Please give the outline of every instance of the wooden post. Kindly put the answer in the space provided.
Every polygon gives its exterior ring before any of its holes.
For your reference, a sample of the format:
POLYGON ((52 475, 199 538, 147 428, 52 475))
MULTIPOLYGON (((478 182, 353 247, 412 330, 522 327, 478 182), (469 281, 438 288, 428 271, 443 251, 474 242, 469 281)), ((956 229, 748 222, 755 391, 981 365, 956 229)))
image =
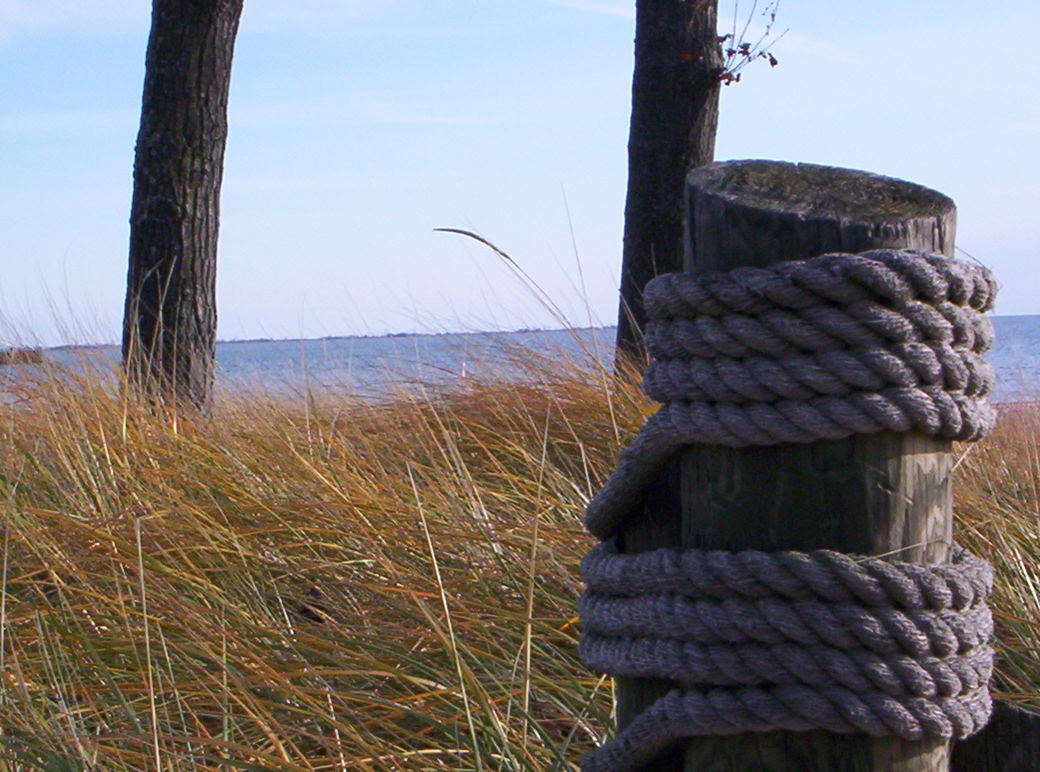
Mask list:
POLYGON ((951 772, 1035 772, 1040 769, 1040 714, 998 701, 994 706, 994 713, 989 723, 982 731, 966 740, 955 744, 950 767, 951 772))
MULTIPOLYGON (((686 447, 663 473, 619 538, 625 552, 639 552, 664 546, 713 549, 810 550, 823 548, 868 555, 888 555, 904 561, 945 562, 952 529, 951 443, 918 435, 889 433, 808 444, 738 449, 703 445, 686 447)), ((808 258, 830 252, 859 252, 874 248, 912 248, 953 256, 956 208, 948 197, 919 185, 857 171, 812 165, 762 161, 736 161, 709 165, 691 172, 687 180, 685 269, 694 273, 808 258)), ((950 744, 944 741, 909 742, 820 732, 776 732, 696 738, 645 767, 643 772, 805 772, 947 772, 950 744)), ((621 727, 670 688, 663 680, 621 678, 617 683, 618 721, 621 727)))

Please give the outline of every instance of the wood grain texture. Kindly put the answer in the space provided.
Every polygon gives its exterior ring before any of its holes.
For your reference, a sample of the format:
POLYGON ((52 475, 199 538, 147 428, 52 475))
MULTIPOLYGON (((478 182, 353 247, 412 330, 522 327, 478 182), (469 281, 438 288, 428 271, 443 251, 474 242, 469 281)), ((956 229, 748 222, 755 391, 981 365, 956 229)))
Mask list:
POLYGON ((997 701, 990 724, 977 735, 955 744, 950 767, 951 772, 1037 772, 1040 768, 1040 715, 997 701))
MULTIPOLYGON (((950 443, 917 435, 882 434, 808 444, 739 449, 690 445, 668 466, 618 539, 623 551, 636 552, 669 546, 715 549, 809 550, 820 548, 930 562, 946 561, 952 526, 950 443)), ((851 170, 765 161, 715 163, 688 175, 685 270, 699 272, 807 258, 831 251, 857 252, 880 247, 912 248, 953 255, 956 209, 949 198, 919 185, 851 170)), ((806 772, 811 769, 838 772, 946 772, 950 753, 947 742, 909 743, 819 732, 779 732, 693 739, 645 768, 646 772, 806 772)), ((667 681, 620 678, 617 686, 619 727, 671 687, 667 681)))

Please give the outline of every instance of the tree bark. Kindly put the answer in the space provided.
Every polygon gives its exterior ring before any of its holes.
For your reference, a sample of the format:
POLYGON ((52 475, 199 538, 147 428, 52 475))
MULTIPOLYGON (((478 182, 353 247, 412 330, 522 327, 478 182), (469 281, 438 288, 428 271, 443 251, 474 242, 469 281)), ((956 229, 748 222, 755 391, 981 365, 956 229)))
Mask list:
POLYGON ((227 109, 233 49, 244 0, 154 0, 147 53, 140 128, 136 147, 130 229, 129 265, 123 329, 123 361, 129 382, 152 398, 205 409, 211 398, 214 376, 217 314, 215 288, 220 192, 227 132, 227 109))
POLYGON ((713 160, 717 124, 722 56, 717 36, 717 0, 636 0, 635 61, 628 156, 629 162, 617 342, 619 355, 645 360, 642 331, 646 318, 641 294, 647 282, 657 274, 683 270, 683 198, 686 173, 713 160))

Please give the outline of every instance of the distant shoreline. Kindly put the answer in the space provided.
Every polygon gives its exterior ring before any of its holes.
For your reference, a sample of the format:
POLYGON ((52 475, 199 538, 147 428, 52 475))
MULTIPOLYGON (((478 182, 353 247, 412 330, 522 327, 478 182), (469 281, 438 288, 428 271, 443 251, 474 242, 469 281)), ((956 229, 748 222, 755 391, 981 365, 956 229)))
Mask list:
MULTIPOLYGON (((555 333, 570 330, 578 332, 615 329, 616 325, 607 325, 560 328, 541 327, 537 328, 522 328, 510 330, 469 330, 430 332, 400 332, 380 334, 355 334, 322 336, 311 338, 239 338, 218 340, 216 345, 233 345, 255 343, 283 343, 329 341, 397 339, 404 338, 431 338, 453 336, 507 335, 533 333, 555 333)), ((42 351, 54 351, 88 349, 119 348, 119 343, 90 343, 88 344, 63 344, 47 347, 43 347, 42 351)), ((1016 314, 1012 315, 992 315, 992 319, 1017 319, 1040 318, 1040 314, 1016 314)))
MULTIPOLYGON (((384 340, 407 338, 432 338, 456 336, 514 335, 534 333, 555 333, 567 331, 579 332, 616 329, 614 325, 589 326, 561 328, 523 328, 511 330, 481 330, 430 332, 401 332, 381 334, 334 335, 309 338, 254 338, 217 340, 216 345, 233 345, 255 343, 284 343, 357 340, 384 340)), ((119 348, 121 343, 90 343, 88 344, 62 344, 43 348, 42 351, 63 351, 87 349, 119 348)))

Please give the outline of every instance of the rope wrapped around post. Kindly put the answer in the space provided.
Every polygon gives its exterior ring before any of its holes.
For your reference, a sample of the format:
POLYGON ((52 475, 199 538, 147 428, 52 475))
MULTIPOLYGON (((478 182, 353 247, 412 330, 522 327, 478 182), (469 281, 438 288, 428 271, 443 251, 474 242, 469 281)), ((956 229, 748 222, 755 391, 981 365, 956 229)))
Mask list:
POLYGON ((737 447, 834 439, 872 432, 914 432, 956 440, 976 440, 992 429, 996 413, 986 400, 994 375, 983 356, 994 340, 989 312, 997 290, 992 274, 980 265, 915 251, 875 250, 702 275, 671 274, 658 277, 646 287, 647 346, 654 359, 643 380, 648 395, 664 404, 622 453, 618 467, 586 509, 586 526, 603 541, 583 560, 582 657, 590 667, 618 676, 668 678, 678 686, 639 716, 610 743, 585 756, 584 772, 626 772, 683 737, 759 731, 820 729, 877 736, 963 738, 983 728, 991 711, 988 683, 993 666, 992 619, 986 604, 993 576, 987 563, 954 546, 950 565, 920 565, 830 552, 730 552, 664 549, 632 555, 619 554, 611 540, 663 465, 682 445, 698 443, 737 447))

